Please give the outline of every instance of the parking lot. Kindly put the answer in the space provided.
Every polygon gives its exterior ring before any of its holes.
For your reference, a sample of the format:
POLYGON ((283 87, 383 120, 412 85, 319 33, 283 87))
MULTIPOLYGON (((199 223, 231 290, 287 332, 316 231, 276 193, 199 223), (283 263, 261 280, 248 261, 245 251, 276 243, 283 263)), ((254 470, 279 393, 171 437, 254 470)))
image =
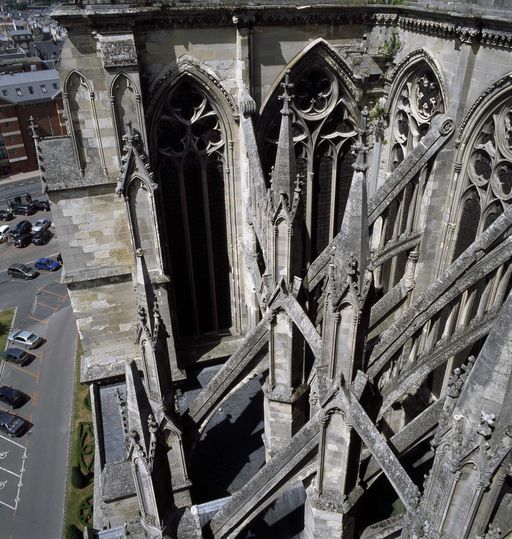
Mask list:
MULTIPOLYGON (((21 262, 34 260, 40 257, 45 257, 58 253, 57 243, 54 236, 46 245, 36 245, 30 244, 26 247, 18 248, 7 242, 0 243, 0 270, 7 269, 8 266, 15 262, 21 262)), ((0 225, 7 225, 13 228, 18 223, 23 220, 28 220, 33 224, 39 219, 47 218, 51 219, 51 212, 40 211, 31 216, 20 216, 16 215, 14 219, 10 221, 0 221, 0 225)))
POLYGON ((0 504, 16 511, 20 497, 20 491, 23 484, 23 474, 25 470, 25 461, 27 457, 27 450, 26 446, 18 443, 0 434, 0 504))
MULTIPOLYGON (((40 257, 54 257, 58 251, 57 242, 53 239, 46 245, 17 248, 7 243, 0 244, 0 310, 16 307, 14 328, 30 330, 45 339, 42 345, 31 351, 34 357, 30 363, 22 367, 10 362, 0 362, 0 385, 12 386, 26 394, 28 401, 18 409, 12 410, 2 402, 0 409, 12 412, 30 422, 30 429, 22 437, 12 439, 0 432, 0 539, 23 539, 27 538, 54 539, 61 536, 69 440, 69 433, 76 350, 76 327, 65 285, 60 284, 60 270, 55 272, 42 271, 34 280, 11 279, 5 270, 13 263, 18 262, 33 266, 34 260, 40 257)), ((34 222, 41 218, 51 218, 51 213, 40 211, 31 216, 17 216, 14 220, 0 223, 12 226, 24 219, 34 222)))

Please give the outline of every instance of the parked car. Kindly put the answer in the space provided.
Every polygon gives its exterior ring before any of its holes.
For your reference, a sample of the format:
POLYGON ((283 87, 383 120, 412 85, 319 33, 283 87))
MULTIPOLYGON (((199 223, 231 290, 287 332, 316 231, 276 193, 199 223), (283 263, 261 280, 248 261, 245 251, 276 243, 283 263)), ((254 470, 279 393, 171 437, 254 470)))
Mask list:
POLYGON ((42 219, 38 219, 32 226, 32 231, 33 233, 44 230, 48 229, 51 225, 51 221, 48 219, 44 218, 42 219))
POLYGON ((0 226, 0 243, 4 242, 8 240, 9 233, 11 229, 9 225, 4 225, 0 226))
POLYGON ((37 212, 37 207, 35 204, 31 203, 29 204, 23 204, 17 205, 13 207, 13 213, 19 215, 32 215, 37 212))
POLYGON ((22 392, 10 386, 5 385, 0 387, 0 400, 11 407, 12 409, 17 408, 21 406, 28 400, 26 395, 22 392))
POLYGON ((38 269, 50 271, 54 271, 58 270, 61 266, 61 265, 58 261, 47 258, 38 258, 35 263, 35 267, 38 269))
POLYGON ((33 234, 32 239, 32 243, 35 245, 44 245, 49 242, 52 237, 52 233, 49 229, 45 229, 37 232, 33 234))
POLYGON ((33 204, 35 204, 38 210, 46 211, 50 211, 50 205, 48 200, 33 200, 33 204))
POLYGON ((15 218, 11 210, 0 210, 0 220, 5 221, 9 221, 15 218))
POLYGON ((22 345, 26 348, 31 349, 35 348, 43 342, 43 338, 29 331, 23 330, 13 330, 8 336, 8 342, 14 344, 22 345))
POLYGON ((30 362, 34 356, 26 351, 22 349, 14 347, 9 347, 4 352, 0 353, 0 357, 7 361, 15 363, 20 366, 24 366, 30 362))
POLYGON ((26 421, 26 420, 8 412, 4 411, 5 412, 0 412, 0 430, 4 431, 8 435, 12 437, 18 437, 23 435, 30 427, 30 423, 26 421))
POLYGON ((10 277, 17 278, 21 278, 27 280, 32 279, 38 276, 38 272, 31 267, 24 264, 14 263, 8 268, 7 272, 10 277))
POLYGON ((32 225, 30 221, 26 220, 23 220, 19 222, 15 226, 11 228, 10 237, 14 238, 19 235, 31 232, 32 225))
POLYGON ((25 247, 31 243, 33 237, 32 233, 25 233, 20 235, 16 236, 13 243, 15 247, 21 248, 25 247))

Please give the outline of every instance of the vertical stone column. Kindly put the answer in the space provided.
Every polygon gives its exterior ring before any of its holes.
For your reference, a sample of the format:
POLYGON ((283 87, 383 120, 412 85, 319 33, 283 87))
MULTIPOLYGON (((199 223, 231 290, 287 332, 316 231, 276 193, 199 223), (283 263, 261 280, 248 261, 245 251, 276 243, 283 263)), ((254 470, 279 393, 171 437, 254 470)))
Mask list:
MULTIPOLYGON (((250 94, 252 84, 251 79, 251 46, 252 20, 243 16, 234 16, 233 21, 236 26, 236 49, 237 69, 236 76, 240 109, 241 114, 253 114, 256 110, 256 105, 250 94)), ((239 165, 242 195, 245 211, 242 227, 242 241, 244 245, 243 252, 245 256, 256 257, 256 236, 250 221, 254 216, 250 213, 256 211, 255 202, 252 198, 250 185, 251 181, 247 150, 244 138, 240 129, 239 138, 239 165)), ((245 262, 244 280, 245 298, 247 309, 247 331, 253 329, 259 323, 260 315, 257 293, 254 289, 255 285, 245 262)))
MULTIPOLYGON (((279 297, 285 297, 296 293, 296 281, 303 273, 302 260, 303 215, 302 206, 303 202, 300 180, 296 174, 295 152, 293 142, 292 115, 291 103, 294 97, 288 93, 294 87, 289 81, 288 72, 283 83, 281 119, 278 147, 272 178, 272 187, 269 194, 267 216, 268 246, 268 268, 274 287, 273 301, 279 303, 279 297)), ((304 345, 304 338, 285 310, 277 305, 274 318, 270 326, 269 359, 269 376, 264 388, 265 442, 267 460, 283 448, 305 422, 304 345)))
POLYGON ((303 338, 299 331, 284 311, 278 311, 270 322, 269 357, 269 376, 264 387, 264 406, 265 428, 264 440, 265 444, 267 461, 284 447, 305 422, 305 386, 303 382, 303 338))
MULTIPOLYGON (((450 261, 445 258, 448 250, 445 242, 450 241, 450 208, 447 203, 451 205, 452 200, 448 193, 454 188, 454 174, 458 174, 456 160, 457 146, 456 136, 452 138, 436 157, 436 165, 431 175, 429 182, 432 188, 421 246, 419 266, 417 274, 416 295, 422 291, 449 265, 450 261)), ((474 75, 474 64, 477 50, 471 34, 470 32, 461 42, 458 60, 449 90, 451 107, 447 112, 453 120, 456 126, 461 124, 467 109, 468 97, 471 81, 474 75)))
POLYGON ((354 468, 349 466, 349 455, 353 444, 352 435, 352 429, 341 410, 334 408, 326 413, 322 425, 317 472, 315 480, 308 489, 305 510, 305 522, 304 539, 316 539, 349 538, 353 536, 352 519, 344 512, 344 500, 350 473, 354 468))

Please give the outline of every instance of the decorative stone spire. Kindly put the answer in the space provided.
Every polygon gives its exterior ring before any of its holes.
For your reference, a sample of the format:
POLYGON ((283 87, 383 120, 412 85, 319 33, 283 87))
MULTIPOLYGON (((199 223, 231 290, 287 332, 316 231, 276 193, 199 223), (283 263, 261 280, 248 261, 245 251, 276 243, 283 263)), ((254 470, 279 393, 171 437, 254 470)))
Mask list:
POLYGON ((467 435, 476 431, 483 435, 489 436, 492 430, 501 430, 512 424, 512 296, 510 294, 503 307, 500 315, 485 343, 459 397, 455 410, 455 414, 463 414, 465 418, 465 426, 464 430, 467 435))
POLYGON ((274 199, 276 206, 281 194, 285 195, 290 202, 292 200, 297 175, 296 170, 295 153, 293 141, 292 112, 290 104, 294 96, 288 92, 295 86, 289 81, 289 69, 285 75, 285 80, 281 85, 283 88, 283 93, 279 98, 283 103, 281 111, 281 123, 275 163, 272 178, 272 187, 274 194, 274 199))
POLYGON ((137 368, 135 361, 127 361, 125 367, 127 400, 128 422, 128 428, 130 432, 136 432, 145 452, 147 455, 150 444, 150 434, 148 426, 148 421, 153 412, 140 375, 137 368))
POLYGON ((512 448, 512 296, 510 294, 476 361, 470 358, 468 367, 455 371, 451 380, 444 407, 433 444, 436 449, 435 461, 425 484, 425 491, 412 525, 407 527, 412 531, 403 533, 402 538, 417 537, 421 532, 430 537, 483 537, 492 514, 489 510, 500 493, 503 479, 509 472, 508 456, 512 448), (457 506, 457 511, 443 511, 449 503, 457 506))
POLYGON ((368 112, 365 108, 361 114, 361 125, 358 140, 353 146, 353 151, 356 157, 355 163, 353 165, 354 171, 347 203, 336 248, 336 255, 334 259, 334 275, 336 282, 340 284, 346 281, 344 276, 349 277, 357 286, 360 292, 363 288, 365 272, 369 262, 369 242, 367 196, 366 183, 366 171, 368 167, 366 160, 367 149, 366 142, 368 112))

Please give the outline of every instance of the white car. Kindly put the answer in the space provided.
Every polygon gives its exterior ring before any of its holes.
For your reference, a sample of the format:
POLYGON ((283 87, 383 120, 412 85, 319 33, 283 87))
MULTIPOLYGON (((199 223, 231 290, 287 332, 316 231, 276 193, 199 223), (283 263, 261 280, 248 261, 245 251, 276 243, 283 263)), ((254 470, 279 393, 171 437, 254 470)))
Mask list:
POLYGON ((8 339, 9 343, 14 344, 21 345, 28 349, 32 349, 37 347, 43 342, 43 338, 29 331, 23 330, 14 330, 8 335, 8 339))
POLYGON ((51 225, 51 221, 48 219, 43 218, 36 221, 32 226, 32 233, 33 233, 48 229, 51 225))
POLYGON ((4 225, 0 226, 0 243, 4 242, 8 240, 8 236, 11 229, 9 225, 4 225))

